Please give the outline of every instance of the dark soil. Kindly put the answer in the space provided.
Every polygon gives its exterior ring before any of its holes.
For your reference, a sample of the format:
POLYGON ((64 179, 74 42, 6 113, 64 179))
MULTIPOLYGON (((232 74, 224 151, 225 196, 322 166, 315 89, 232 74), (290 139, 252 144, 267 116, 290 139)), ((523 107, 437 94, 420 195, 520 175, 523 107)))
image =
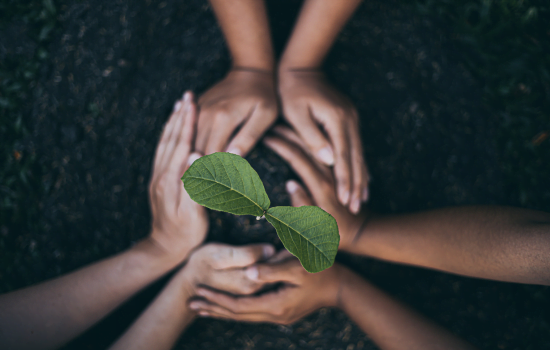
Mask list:
MULTIPOLYGON (((13 289, 53 277, 121 251, 148 234, 150 222, 146 188, 149 180, 152 158, 161 129, 176 99, 187 89, 202 92, 224 76, 230 62, 224 40, 206 0, 168 1, 64 1, 59 10, 61 27, 52 41, 48 66, 43 69, 27 111, 32 121, 32 133, 24 147, 35 152, 44 171, 41 180, 45 194, 40 199, 41 212, 36 231, 3 232, 11 259, 2 276, 2 290, 13 289)), ((398 1, 367 0, 340 36, 325 64, 327 73, 336 86, 351 97, 360 112, 365 155, 373 178, 369 208, 380 213, 408 212, 446 206, 473 204, 519 204, 504 191, 504 176, 499 168, 499 151, 496 142, 497 117, 480 99, 480 87, 459 62, 457 50, 444 27, 414 13, 413 8, 398 1)), ((547 288, 477 280, 339 254, 339 259, 391 294, 447 328, 484 349, 550 349, 550 311, 547 288)), ((375 349, 368 337, 340 311, 324 309, 291 326, 245 324, 201 319, 185 332, 177 348, 194 349, 375 349)), ((99 349, 113 342, 162 286, 162 282, 148 289, 82 337, 69 344, 66 349, 99 349)), ((273 229, 265 222, 211 211, 212 231, 208 239, 238 244, 265 241, 279 243, 273 229)), ((259 145, 247 159, 259 174, 274 205, 289 205, 283 182, 295 176, 279 158, 259 145)), ((300 5, 297 1, 271 0, 268 5, 277 49, 280 53, 300 5)), ((13 26, 11 35, 25 42, 24 33, 13 26)), ((548 198, 548 188, 543 188, 541 198, 548 198)))

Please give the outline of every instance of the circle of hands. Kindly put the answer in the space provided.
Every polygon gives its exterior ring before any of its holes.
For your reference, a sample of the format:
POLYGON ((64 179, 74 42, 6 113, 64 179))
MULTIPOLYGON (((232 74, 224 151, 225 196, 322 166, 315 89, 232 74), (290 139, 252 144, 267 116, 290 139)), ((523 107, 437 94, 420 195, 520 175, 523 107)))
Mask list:
MULTIPOLYGON (((181 178, 189 166, 202 155, 222 151, 228 151, 244 156, 274 122, 278 113, 276 97, 270 78, 263 73, 232 71, 224 80, 203 95, 198 101, 199 107, 195 104, 193 93, 187 92, 175 104, 173 112, 165 126, 155 154, 154 167, 149 192, 153 221, 150 240, 168 255, 186 263, 174 276, 171 283, 177 284, 185 296, 187 309, 202 316, 243 321, 289 324, 322 307, 339 306, 341 280, 346 277, 345 268, 336 263, 329 269, 313 274, 305 271, 298 260, 284 249, 277 253, 271 244, 256 244, 240 247, 216 243, 202 244, 208 231, 209 222, 205 208, 194 202, 185 191, 181 178)), ((340 249, 344 249, 351 244, 364 219, 359 216, 360 203, 367 200, 368 173, 362 157, 357 114, 347 99, 326 84, 319 74, 307 72, 289 78, 291 87, 281 94, 283 110, 287 120, 294 129, 284 126, 274 126, 272 135, 263 137, 263 143, 287 162, 301 179, 308 191, 295 181, 288 181, 286 185, 293 206, 317 205, 336 218, 341 238, 340 249)))

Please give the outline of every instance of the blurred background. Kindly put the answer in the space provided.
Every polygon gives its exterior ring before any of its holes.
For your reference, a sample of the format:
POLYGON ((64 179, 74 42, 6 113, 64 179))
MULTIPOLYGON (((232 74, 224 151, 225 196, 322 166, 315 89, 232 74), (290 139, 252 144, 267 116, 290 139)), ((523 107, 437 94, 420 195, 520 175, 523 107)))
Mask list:
MULTIPOLYGON (((153 154, 162 125, 176 100, 187 88, 201 93, 224 75, 231 63, 222 35, 206 0, 94 0, 1 0, 0 13, 0 293, 48 279, 122 250, 147 234, 150 220, 146 194, 153 154)), ((550 5, 545 0, 366 0, 340 35, 324 66, 330 80, 353 100, 360 113, 365 156, 373 176, 370 209, 383 213, 407 212, 453 205, 480 204, 510 205, 550 211, 550 5)), ((337 258, 412 307, 484 349, 550 349, 550 289, 478 280, 341 255, 337 258)), ((365 335, 339 311, 326 309, 290 326, 247 325, 201 319, 184 334, 177 348, 200 349, 376 349, 365 335)), ((162 282, 142 293, 82 337, 65 348, 100 349, 111 343, 144 307, 162 282)), ((277 241, 274 232, 262 223, 213 212, 211 239, 240 244, 257 241, 277 241)), ((282 161, 260 146, 248 158, 266 184, 266 189, 276 205, 285 204, 284 181, 294 176, 282 161)), ((276 51, 281 52, 302 2, 295 0, 267 0, 276 51)))

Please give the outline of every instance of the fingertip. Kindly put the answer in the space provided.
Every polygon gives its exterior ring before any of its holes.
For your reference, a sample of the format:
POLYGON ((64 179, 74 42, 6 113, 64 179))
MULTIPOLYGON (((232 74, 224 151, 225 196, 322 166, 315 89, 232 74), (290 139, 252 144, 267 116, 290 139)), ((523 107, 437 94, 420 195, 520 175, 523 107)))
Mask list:
POLYGON ((328 166, 333 166, 334 164, 334 153, 331 146, 326 146, 318 151, 315 156, 324 164, 328 166))
POLYGON ((232 147, 225 152, 233 154, 240 156, 242 156, 242 152, 239 148, 235 147, 232 147))
POLYGON ((338 191, 338 197, 340 201, 344 206, 348 205, 350 194, 349 190, 345 189, 343 186, 339 186, 338 191))
POLYGON ((188 158, 187 165, 190 166, 198 159, 201 158, 201 154, 196 152, 195 152, 191 154, 190 154, 188 158))
POLYGON ((362 200, 363 202, 367 202, 369 197, 369 191, 367 187, 365 187, 362 192, 362 200))
POLYGON ((184 93, 183 98, 184 102, 190 103, 193 99, 193 93, 189 90, 188 90, 184 93))
POLYGON ((275 247, 272 245, 265 245, 263 248, 263 259, 265 260, 271 257, 275 254, 275 247))
POLYGON ((245 273, 248 278, 253 281, 258 281, 259 272, 257 266, 251 266, 246 269, 245 273))
POLYGON ((349 207, 350 211, 354 214, 358 214, 360 209, 361 202, 359 198, 354 198, 351 202, 349 207))
POLYGON ((289 180, 291 181, 287 181, 286 185, 286 189, 289 194, 293 194, 300 188, 299 184, 295 181, 293 180, 289 180))

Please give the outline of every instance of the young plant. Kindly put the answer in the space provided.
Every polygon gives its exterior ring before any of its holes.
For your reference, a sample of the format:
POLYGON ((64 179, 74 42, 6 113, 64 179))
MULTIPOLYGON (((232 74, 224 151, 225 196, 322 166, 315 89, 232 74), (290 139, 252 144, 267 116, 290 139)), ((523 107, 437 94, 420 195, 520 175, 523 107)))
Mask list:
POLYGON ((290 207, 284 206, 270 208, 270 201, 259 176, 246 160, 237 155, 221 152, 201 157, 192 164, 182 177, 185 189, 192 199, 199 204, 211 209, 239 215, 253 215, 259 217, 265 217, 275 228, 277 233, 285 248, 299 259, 303 267, 309 272, 319 272, 333 265, 339 243, 340 238, 336 221, 331 215, 320 208, 315 206, 290 207))

